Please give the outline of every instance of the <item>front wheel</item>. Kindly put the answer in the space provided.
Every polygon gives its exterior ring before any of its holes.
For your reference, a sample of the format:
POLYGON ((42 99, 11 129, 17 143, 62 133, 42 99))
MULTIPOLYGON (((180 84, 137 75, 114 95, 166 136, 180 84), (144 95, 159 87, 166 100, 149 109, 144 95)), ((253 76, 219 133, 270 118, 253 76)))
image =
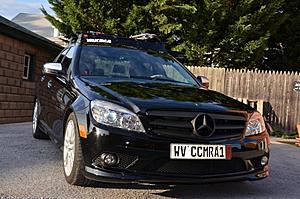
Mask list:
POLYGON ((84 165, 81 147, 78 127, 74 113, 71 113, 69 116, 65 126, 65 128, 63 154, 64 174, 67 182, 70 184, 75 185, 79 185, 81 186, 89 184, 90 181, 83 176, 82 172, 84 169, 84 165))

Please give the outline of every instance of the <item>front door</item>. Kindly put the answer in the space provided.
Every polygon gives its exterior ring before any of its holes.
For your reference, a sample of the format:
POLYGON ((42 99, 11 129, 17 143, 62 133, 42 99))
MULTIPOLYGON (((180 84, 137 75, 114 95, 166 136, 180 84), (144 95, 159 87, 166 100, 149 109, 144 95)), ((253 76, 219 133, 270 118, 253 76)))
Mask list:
MULTIPOLYGON (((71 95, 71 91, 68 82, 67 75, 64 76, 66 77, 58 76, 52 76, 49 81, 51 82, 51 84, 47 86, 51 93, 51 97, 50 101, 51 101, 49 109, 49 124, 51 128, 53 131, 53 135, 57 141, 62 142, 63 138, 64 126, 64 116, 67 106, 72 98, 71 95)), ((63 67, 64 74, 67 74, 68 69, 71 65, 74 47, 70 47, 70 48, 64 57, 61 61, 61 63, 63 67)))

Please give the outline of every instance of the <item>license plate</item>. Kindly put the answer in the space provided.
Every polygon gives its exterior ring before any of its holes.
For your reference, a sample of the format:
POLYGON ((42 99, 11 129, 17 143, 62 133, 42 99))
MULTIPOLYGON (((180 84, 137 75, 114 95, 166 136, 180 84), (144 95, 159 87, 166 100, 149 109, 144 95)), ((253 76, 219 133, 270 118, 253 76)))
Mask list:
POLYGON ((170 144, 170 159, 231 159, 231 146, 229 145, 212 145, 192 144, 170 144))

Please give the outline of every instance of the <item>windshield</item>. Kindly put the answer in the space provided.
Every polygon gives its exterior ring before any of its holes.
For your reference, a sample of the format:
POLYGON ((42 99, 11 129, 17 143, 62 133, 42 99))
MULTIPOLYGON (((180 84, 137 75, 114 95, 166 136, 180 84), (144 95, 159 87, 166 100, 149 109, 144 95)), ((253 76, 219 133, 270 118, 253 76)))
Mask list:
POLYGON ((79 64, 79 71, 81 76, 101 76, 115 78, 142 79, 147 79, 155 81, 165 81, 181 83, 193 85, 197 85, 197 83, 188 72, 183 69, 178 63, 169 56, 160 53, 128 48, 99 46, 83 46, 81 52, 79 64))

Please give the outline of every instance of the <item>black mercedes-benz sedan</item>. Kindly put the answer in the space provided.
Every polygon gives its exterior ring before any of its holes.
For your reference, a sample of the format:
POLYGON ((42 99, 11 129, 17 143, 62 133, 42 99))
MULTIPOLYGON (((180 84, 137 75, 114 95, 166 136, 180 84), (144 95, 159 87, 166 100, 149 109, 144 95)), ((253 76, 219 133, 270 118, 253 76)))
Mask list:
POLYGON ((124 38, 93 32, 84 32, 71 42, 69 46, 63 50, 53 62, 45 64, 40 79, 38 83, 33 114, 33 137, 41 139, 50 137, 63 151, 64 174, 67 182, 76 185, 84 185, 91 181, 137 183, 163 183, 167 184, 188 183, 200 183, 226 181, 253 180, 263 179, 268 176, 269 138, 263 118, 259 112, 249 106, 217 92, 208 89, 207 79, 200 77, 196 77, 174 58, 170 56, 158 38, 150 34, 141 35, 130 38, 124 38))

